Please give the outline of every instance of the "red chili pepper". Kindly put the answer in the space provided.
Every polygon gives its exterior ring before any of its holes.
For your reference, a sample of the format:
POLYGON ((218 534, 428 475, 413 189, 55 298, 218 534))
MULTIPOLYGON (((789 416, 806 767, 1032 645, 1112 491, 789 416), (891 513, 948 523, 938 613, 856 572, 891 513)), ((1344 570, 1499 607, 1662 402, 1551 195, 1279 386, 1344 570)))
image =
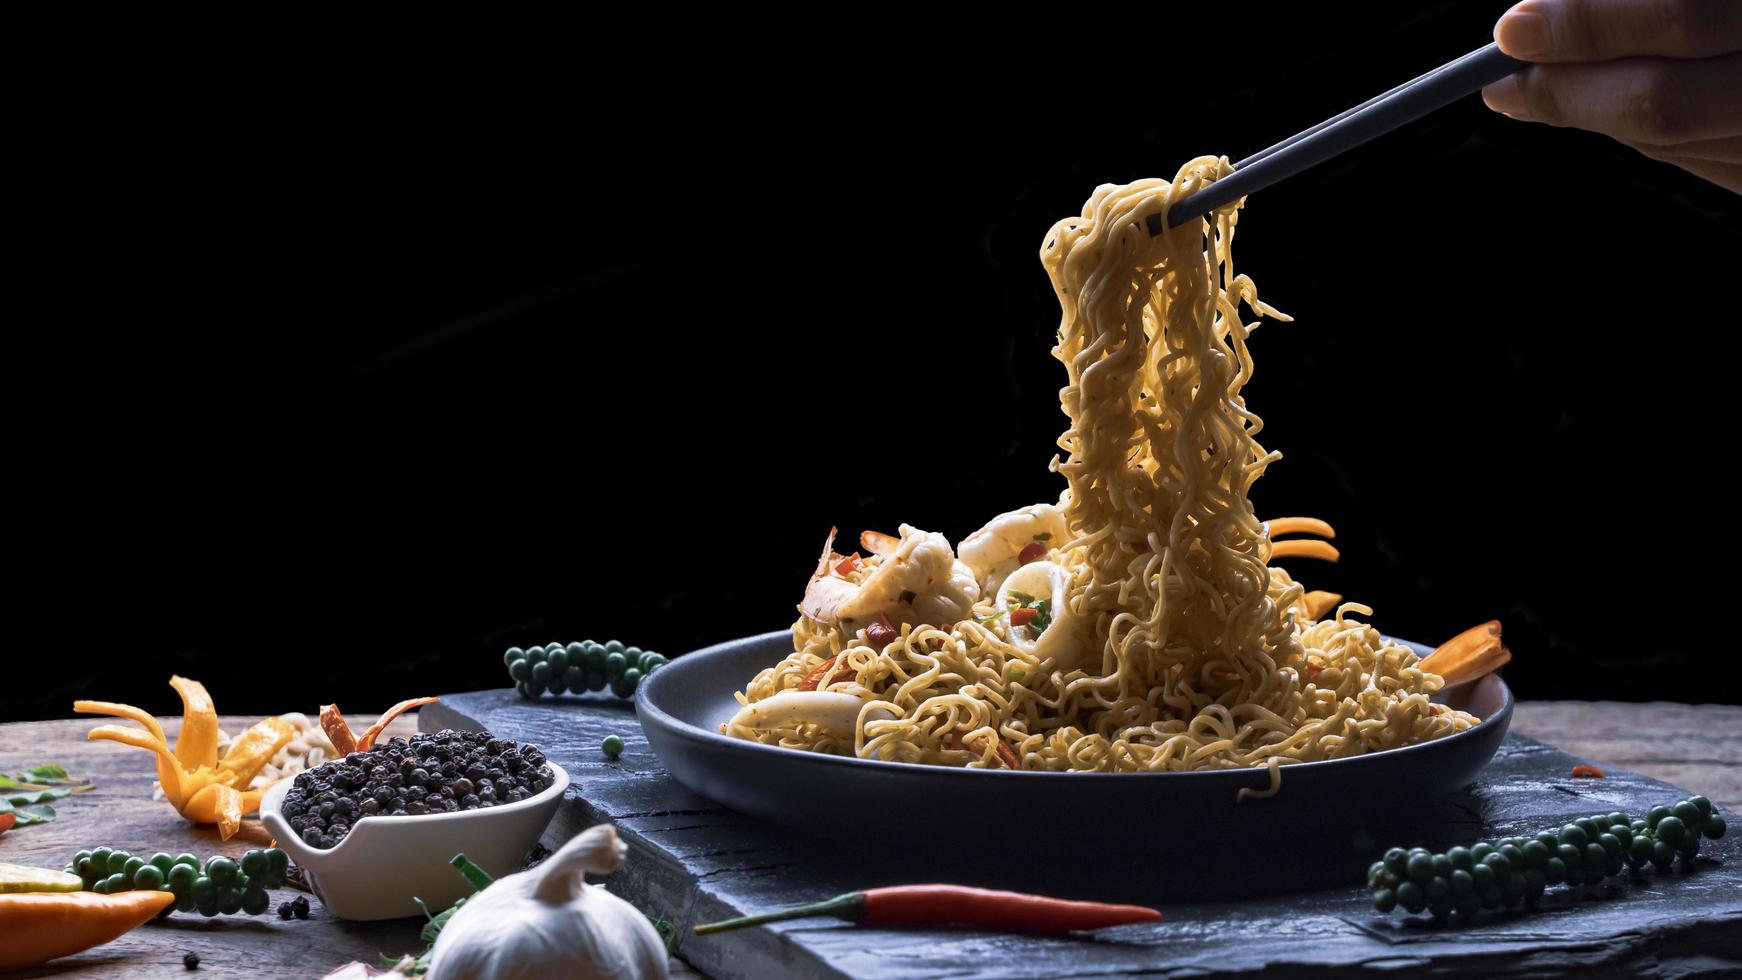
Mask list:
POLYGON ((1573 778, 1605 778, 1606 775, 1603 770, 1588 764, 1578 764, 1570 771, 1573 778))
MULTIPOLYGON (((1006 769, 1017 770, 1021 768, 1020 760, 1016 756, 1013 750, 1000 739, 995 741, 995 751, 1006 769)), ((957 750, 964 750, 968 748, 965 741, 967 728, 958 728, 953 734, 952 747, 957 750)))
POLYGON ((878 888, 844 894, 833 899, 758 915, 695 926, 696 934, 703 935, 769 922, 819 915, 829 915, 867 924, 955 924, 995 930, 1023 932, 1061 932, 1096 929, 1163 920, 1161 911, 1139 906, 1082 902, 1011 892, 942 884, 927 884, 878 888))
POLYGON ((0 814, 0 834, 12 828, 16 821, 16 815, 11 812, 0 814))
POLYGON ((1038 611, 1032 608, 1020 607, 1010 610, 1009 615, 1011 626, 1025 626, 1034 621, 1038 616, 1038 611))
POLYGON ((860 556, 855 552, 838 563, 835 567, 835 572, 843 577, 848 576, 857 571, 860 565, 860 556))
POLYGON ((831 657, 803 679, 797 689, 799 691, 814 691, 821 687, 825 687, 836 682, 848 679, 855 674, 849 666, 843 665, 831 674, 831 669, 836 665, 837 657, 831 657))
POLYGON ((873 623, 866 630, 867 641, 878 650, 882 650, 898 637, 898 631, 893 627, 885 623, 873 623))
POLYGON ((1025 546, 1019 554, 1019 562, 1024 565, 1039 560, 1044 557, 1047 551, 1046 545, 1041 542, 1035 541, 1025 546))

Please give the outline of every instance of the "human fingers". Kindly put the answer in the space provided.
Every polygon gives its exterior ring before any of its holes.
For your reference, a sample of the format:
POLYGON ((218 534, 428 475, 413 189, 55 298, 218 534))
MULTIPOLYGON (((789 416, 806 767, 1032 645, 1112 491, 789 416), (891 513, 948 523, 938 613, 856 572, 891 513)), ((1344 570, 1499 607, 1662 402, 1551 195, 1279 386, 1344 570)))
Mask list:
POLYGON ((1655 56, 1684 59, 1702 58, 1742 51, 1742 4, 1734 0, 1524 0, 1507 11, 1496 24, 1494 36, 1502 51, 1513 57, 1537 63, 1597 62, 1636 56, 1655 56))
POLYGON ((1645 155, 1662 160, 1703 160, 1712 162, 1742 165, 1742 136, 1692 141, 1679 144, 1654 144, 1630 141, 1625 142, 1645 155))
POLYGON ((1696 61, 1679 61, 1663 58, 1631 58, 1602 63, 1533 65, 1482 90, 1489 107, 1517 119, 1597 131, 1624 141, 1662 145, 1742 135, 1742 53, 1696 61))

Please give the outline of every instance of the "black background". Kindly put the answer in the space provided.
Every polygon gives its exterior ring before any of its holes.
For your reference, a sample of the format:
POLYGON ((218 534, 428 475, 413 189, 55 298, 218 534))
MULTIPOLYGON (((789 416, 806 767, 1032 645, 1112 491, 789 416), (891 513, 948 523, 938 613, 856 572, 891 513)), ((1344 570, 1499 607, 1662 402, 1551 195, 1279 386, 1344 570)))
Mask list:
MULTIPOLYGON (((27 196, 46 219, 28 240, 39 276, 13 295, 27 334, 9 370, 16 395, 10 644, 25 677, 0 699, 8 719, 62 716, 79 695, 173 710, 172 671, 203 679, 225 713, 380 707, 404 697, 505 684, 505 646, 612 636, 669 654, 787 624, 825 532, 912 523, 960 538, 1000 511, 1052 497, 1062 369, 1048 354, 1059 314, 1036 254, 1045 232, 1102 183, 1165 175, 1198 153, 1246 154, 1485 41, 1502 4, 1444 4, 1346 18, 1237 3, 1156 27, 1068 18, 1014 33, 925 22, 617 25, 468 24, 287 34, 235 27, 245 44, 190 45, 118 68, 89 53, 66 70, 100 79, 28 154, 42 163, 27 196)), ((1259 329, 1249 403, 1269 422, 1262 441, 1285 454, 1255 491, 1261 515, 1316 514, 1337 525, 1342 563, 1289 562, 1297 577, 1372 605, 1385 631, 1431 642, 1497 616, 1517 657, 1506 673, 1521 696, 1734 701, 1729 466, 1739 198, 1592 134, 1512 123, 1470 99, 1249 200, 1236 255, 1267 301, 1296 318, 1259 329)))

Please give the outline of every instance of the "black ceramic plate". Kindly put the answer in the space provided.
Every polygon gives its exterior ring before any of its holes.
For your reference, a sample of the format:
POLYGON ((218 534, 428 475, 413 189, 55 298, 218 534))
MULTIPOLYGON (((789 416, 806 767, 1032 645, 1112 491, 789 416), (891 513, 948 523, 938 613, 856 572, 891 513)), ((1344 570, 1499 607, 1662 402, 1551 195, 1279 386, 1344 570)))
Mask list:
POLYGON ((1239 788, 1269 786, 1267 770, 1160 773, 1063 773, 969 769, 874 761, 790 750, 725 737, 718 729, 739 707, 733 695, 758 671, 777 662, 792 650, 789 630, 724 642, 677 658, 643 681, 637 692, 638 714, 649 742, 672 774, 686 786, 732 809, 806 832, 848 836, 870 848, 876 840, 948 842, 946 849, 970 848, 982 859, 1018 861, 1040 851, 1093 854, 1143 862, 1147 874, 1194 882, 1199 894, 1236 895, 1311 884, 1322 874, 1346 874, 1351 854, 1368 858, 1376 845, 1401 843, 1429 822, 1445 819, 1446 798, 1470 783, 1495 753, 1506 733, 1514 701, 1504 683, 1493 675, 1450 692, 1446 702, 1484 719, 1466 732, 1422 744, 1351 758, 1286 766, 1276 796, 1235 802, 1239 788), (1224 872, 1263 870, 1263 885, 1242 886, 1224 872), (888 831, 861 836, 867 821, 888 831))

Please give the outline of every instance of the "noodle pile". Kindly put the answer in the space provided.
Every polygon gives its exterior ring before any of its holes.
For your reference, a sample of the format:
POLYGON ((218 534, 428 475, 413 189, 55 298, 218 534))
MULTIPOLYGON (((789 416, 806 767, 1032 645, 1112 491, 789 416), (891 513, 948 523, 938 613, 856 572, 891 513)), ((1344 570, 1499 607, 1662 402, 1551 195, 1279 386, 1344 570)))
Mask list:
MULTIPOLYGON (((1058 602, 1042 603, 1044 629, 1012 623, 1027 593, 997 590, 998 575, 977 567, 985 592, 937 584, 934 592, 884 585, 900 573, 913 582, 925 533, 904 526, 901 551, 841 562, 827 548, 793 631, 795 653, 757 675, 738 698, 745 707, 722 731, 768 744, 892 761, 1048 770, 1145 771, 1244 768, 1341 757, 1434 739, 1475 725, 1476 717, 1429 704, 1443 680, 1420 669, 1416 654, 1360 620, 1372 610, 1350 602, 1316 622, 1291 576, 1268 565, 1273 545, 1248 498, 1252 485, 1278 455, 1258 445, 1262 423, 1241 397, 1254 369, 1241 304, 1260 316, 1287 319, 1258 300, 1251 278, 1234 272, 1231 248, 1241 201, 1152 237, 1143 220, 1230 171, 1225 159, 1202 156, 1173 178, 1099 187, 1080 213, 1053 226, 1040 253, 1063 308, 1056 355, 1068 372, 1060 402, 1069 422, 1053 465, 1069 484, 1059 506, 1066 534, 1035 534, 1020 561, 1058 569, 1058 602), (876 614, 867 626, 812 596, 840 593, 876 614), (928 622, 913 612, 927 604, 964 613, 951 622, 928 622)), ((1004 527, 1031 527, 1006 514, 1004 527)))

